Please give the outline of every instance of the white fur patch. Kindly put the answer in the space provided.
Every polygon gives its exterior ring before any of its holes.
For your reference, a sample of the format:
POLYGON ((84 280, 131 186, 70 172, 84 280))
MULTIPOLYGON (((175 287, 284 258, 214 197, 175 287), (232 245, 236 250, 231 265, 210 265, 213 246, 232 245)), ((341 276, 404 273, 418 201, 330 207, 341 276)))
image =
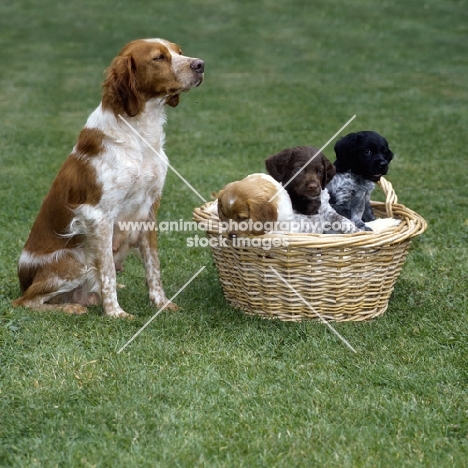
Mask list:
POLYGON ((39 266, 57 262, 61 260, 64 256, 70 253, 70 249, 63 249, 59 250, 46 254, 42 254, 26 251, 28 250, 24 249, 21 254, 19 261, 19 268, 23 265, 34 266, 39 266))
POLYGON ((386 229, 397 226, 401 223, 401 220, 392 218, 379 218, 373 221, 367 222, 366 221, 365 225, 373 230, 374 233, 380 232, 386 229))

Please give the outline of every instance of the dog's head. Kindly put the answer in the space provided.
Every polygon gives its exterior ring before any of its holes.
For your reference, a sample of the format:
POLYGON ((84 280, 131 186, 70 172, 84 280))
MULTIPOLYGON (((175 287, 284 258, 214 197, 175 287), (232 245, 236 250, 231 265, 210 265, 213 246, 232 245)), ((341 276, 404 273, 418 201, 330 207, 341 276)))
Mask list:
POLYGON ((321 192, 335 175, 335 168, 325 155, 315 148, 310 146, 301 146, 284 150, 267 158, 265 162, 267 170, 274 179, 283 184, 292 198, 314 198, 320 196, 321 192))
POLYGON ((116 115, 123 112, 130 116, 134 116, 140 113, 149 99, 160 98, 166 104, 173 107, 178 106, 180 93, 200 85, 204 76, 204 62, 200 59, 184 56, 179 46, 163 39, 145 39, 131 42, 126 45, 112 62, 107 71, 107 77, 103 85, 103 105, 113 111, 116 115))
POLYGON ((342 138, 336 143, 334 148, 336 155, 335 167, 337 172, 345 172, 349 171, 373 182, 379 181, 381 176, 387 174, 390 161, 392 160, 393 154, 388 145, 386 139, 376 132, 370 131, 363 131, 349 134, 342 138))
POLYGON ((250 234, 261 235, 266 232, 265 226, 277 221, 278 215, 277 199, 269 200, 275 195, 277 188, 271 183, 260 178, 254 178, 250 177, 242 180, 230 183, 223 188, 218 194, 218 216, 221 221, 226 222, 231 222, 228 231, 229 237, 246 236, 250 234))

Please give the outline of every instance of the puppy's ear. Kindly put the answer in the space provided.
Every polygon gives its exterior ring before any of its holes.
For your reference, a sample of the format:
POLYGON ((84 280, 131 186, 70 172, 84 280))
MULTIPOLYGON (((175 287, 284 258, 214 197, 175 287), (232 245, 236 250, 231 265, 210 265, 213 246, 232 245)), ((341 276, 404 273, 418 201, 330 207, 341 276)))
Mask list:
POLYGON ((266 168, 268 172, 276 181, 281 182, 285 180, 287 172, 287 170, 293 150, 291 149, 286 149, 274 155, 268 157, 265 161, 266 168))
POLYGON ((355 165, 356 153, 356 148, 359 142, 359 135, 356 133, 351 133, 342 138, 335 143, 334 149, 336 156, 337 160, 335 161, 335 165, 337 172, 344 172, 351 169, 355 165))
POLYGON ((132 56, 119 56, 114 59, 107 71, 107 77, 103 85, 103 100, 111 105, 115 113, 119 113, 119 109, 123 109, 128 116, 134 116, 141 112, 143 105, 143 101, 138 90, 138 83, 136 77, 136 65, 132 56))
POLYGON ((387 140, 384 138, 383 138, 385 149, 385 154, 389 162, 390 161, 392 160, 394 155, 390 148, 389 147, 387 140))
POLYGON ((325 157, 323 157, 323 161, 325 169, 322 178, 322 189, 326 187, 329 182, 331 181, 334 176, 336 172, 335 166, 325 157))
MULTIPOLYGON (((264 200, 250 199, 247 203, 249 211, 249 218, 254 222, 260 222, 264 224, 268 222, 276 222, 277 220, 278 214, 276 206, 271 202, 264 200)), ((265 233, 265 229, 263 228, 259 230, 254 229, 252 232, 255 235, 261 235, 265 233)))
POLYGON ((225 217, 223 210, 223 200, 224 190, 220 190, 217 194, 217 203, 218 215, 219 219, 223 221, 225 217))

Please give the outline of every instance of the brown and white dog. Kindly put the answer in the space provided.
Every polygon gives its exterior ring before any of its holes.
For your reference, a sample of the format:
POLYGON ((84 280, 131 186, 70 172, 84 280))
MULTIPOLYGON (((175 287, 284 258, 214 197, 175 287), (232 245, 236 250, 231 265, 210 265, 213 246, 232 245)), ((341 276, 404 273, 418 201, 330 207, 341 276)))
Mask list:
MULTIPOLYGON (((162 39, 146 39, 131 42, 124 47, 108 68, 103 87, 102 102, 89 117, 70 155, 61 167, 41 208, 19 260, 18 271, 22 297, 14 301, 14 305, 28 307, 39 311, 58 310, 72 314, 87 313, 86 306, 102 302, 105 315, 116 317, 130 316, 119 306, 116 289, 116 268, 120 269, 126 255, 131 247, 138 245, 145 265, 146 277, 151 302, 158 307, 168 302, 161 281, 157 247, 156 230, 126 231, 119 228, 119 221, 156 222, 156 215, 168 167, 168 160, 163 150, 164 140, 165 105, 178 106, 180 93, 200 85, 203 80, 204 61, 184 56, 177 45, 162 39)), ((176 309, 175 304, 170 303, 167 308, 176 309)))
POLYGON ((254 173, 241 180, 228 183, 218 194, 217 201, 211 206, 211 210, 218 214, 220 221, 227 224, 229 237, 246 236, 251 234, 260 235, 276 230, 281 224, 286 232, 293 228, 295 219, 290 199, 288 193, 282 189, 281 185, 270 176, 262 173, 254 173))

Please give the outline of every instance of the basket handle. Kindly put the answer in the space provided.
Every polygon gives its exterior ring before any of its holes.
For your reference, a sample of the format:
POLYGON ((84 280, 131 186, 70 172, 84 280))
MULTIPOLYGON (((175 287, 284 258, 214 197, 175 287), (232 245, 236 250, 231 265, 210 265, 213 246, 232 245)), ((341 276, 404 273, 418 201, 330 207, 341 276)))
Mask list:
POLYGON ((387 217, 393 217, 393 210, 392 205, 398 203, 398 199, 396 194, 391 183, 383 177, 381 177, 378 183, 379 186, 385 195, 386 197, 385 203, 386 207, 387 217))

